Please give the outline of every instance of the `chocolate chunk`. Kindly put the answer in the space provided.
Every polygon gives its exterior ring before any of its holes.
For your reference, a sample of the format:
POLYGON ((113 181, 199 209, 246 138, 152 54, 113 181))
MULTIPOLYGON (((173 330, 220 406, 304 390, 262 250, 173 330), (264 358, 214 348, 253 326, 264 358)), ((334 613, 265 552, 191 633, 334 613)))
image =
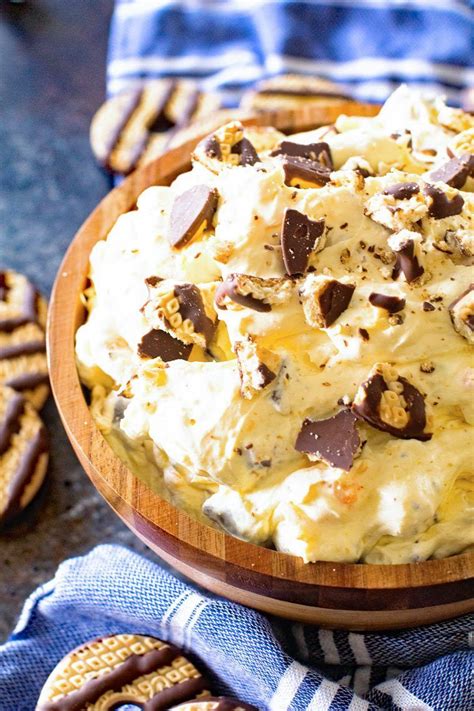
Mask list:
POLYGON ((213 158, 220 159, 222 155, 220 144, 215 135, 213 134, 204 140, 203 147, 204 152, 209 158, 213 158))
POLYGON ((464 205, 464 201, 461 195, 458 194, 450 199, 444 191, 430 184, 426 184, 423 190, 424 194, 432 199, 432 203, 429 207, 429 214, 435 219, 442 219, 448 217, 457 215, 461 213, 464 205))
POLYGON ((311 253, 319 241, 324 232, 325 222, 323 219, 315 221, 308 218, 305 214, 293 209, 286 209, 282 225, 281 236, 281 243, 283 260, 287 274, 291 276, 305 273, 308 265, 309 257, 311 253))
POLYGON ((313 421, 307 418, 303 423, 295 444, 295 450, 309 455, 311 459, 319 459, 334 467, 349 471, 352 466, 354 457, 360 448, 360 439, 356 427, 357 418, 348 408, 340 411, 334 416, 325 420, 313 421))
POLYGON ((192 344, 185 344, 172 336, 164 330, 154 329, 144 335, 138 347, 138 352, 141 358, 153 358, 160 357, 163 361, 168 362, 179 359, 188 360, 193 346, 192 344))
POLYGON ((372 292, 369 296, 369 302, 374 306, 385 309, 387 311, 391 314, 396 313, 400 311, 405 307, 406 301, 405 299, 394 296, 372 292))
POLYGON ((364 328, 359 328, 358 330, 362 340, 366 341, 366 342, 370 340, 370 336, 368 331, 364 328))
POLYGON ((333 169, 333 164, 332 157, 329 145, 325 142, 306 144, 300 144, 288 141, 282 141, 279 147, 271 153, 271 156, 283 155, 304 158, 319 163, 328 168, 333 169))
POLYGON ((367 422, 375 428, 403 439, 414 439, 425 441, 431 439, 432 434, 425 432, 426 422, 425 401, 421 392, 404 378, 400 376, 389 367, 375 366, 370 376, 359 388, 352 406, 352 410, 357 417, 367 422))
POLYGON ((347 308, 352 298, 355 288, 353 284, 345 284, 335 280, 331 280, 323 291, 319 294, 319 304, 323 321, 326 328, 333 324, 337 319, 347 308))
POLYGON ((250 294, 244 294, 239 291, 239 283, 237 275, 231 275, 218 286, 215 295, 215 302, 218 308, 222 309, 226 309, 225 302, 226 297, 240 305, 259 312, 267 312, 271 311, 271 305, 261 300, 254 297, 250 294))
POLYGON ((424 273, 424 268, 419 263, 415 253, 415 244, 413 240, 406 240, 396 252, 396 262, 392 272, 392 278, 397 279, 401 273, 403 273, 407 282, 410 283, 414 281, 424 273))
POLYGON ((466 153, 459 157, 453 158, 436 170, 430 173, 430 178, 434 181, 440 181, 445 183, 456 189, 462 189, 468 177, 474 176, 474 155, 466 153))
POLYGON ((174 200, 171 212, 168 239, 173 247, 183 247, 195 236, 204 225, 206 229, 210 229, 212 225, 212 220, 217 208, 218 196, 217 191, 205 185, 197 185, 186 191, 174 200))
POLYGON ((10 442, 13 435, 18 432, 21 426, 21 417, 25 408, 25 400, 21 394, 14 392, 9 393, 9 397, 4 396, 5 391, 3 389, 2 396, 5 400, 6 406, 0 422, 0 456, 4 454, 10 446, 10 442))
POLYGON ((207 345, 213 338, 217 324, 207 316, 200 290, 193 284, 183 284, 175 286, 174 293, 178 300, 180 305, 179 312, 182 318, 183 322, 189 319, 193 325, 196 332, 203 334, 207 345))
POLYGON ((285 156, 283 160, 283 166, 285 178, 285 185, 292 187, 322 187, 330 181, 330 177, 331 169, 319 163, 306 158, 302 158, 297 156, 285 156))
POLYGON ((429 302, 425 301, 424 303, 423 301, 423 311, 428 312, 430 312, 435 310, 435 307, 429 302))
POLYGON ((414 182, 407 182, 405 183, 398 183, 391 186, 384 190, 383 193, 385 195, 392 195, 396 199, 402 200, 411 198, 415 194, 419 193, 420 189, 418 184, 414 182))
POLYGON ((260 161, 259 157, 254 147, 250 141, 244 137, 231 148, 231 153, 235 154, 240 155, 240 166, 251 166, 260 161))

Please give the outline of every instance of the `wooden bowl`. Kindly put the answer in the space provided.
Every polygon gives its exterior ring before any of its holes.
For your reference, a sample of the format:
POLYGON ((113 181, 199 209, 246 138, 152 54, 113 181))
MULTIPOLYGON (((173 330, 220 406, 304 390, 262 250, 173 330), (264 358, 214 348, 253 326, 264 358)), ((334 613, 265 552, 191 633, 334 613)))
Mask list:
MULTIPOLYGON (((209 590, 238 602, 276 615, 336 628, 372 630, 398 628, 434 622, 474 610, 472 587, 474 553, 464 553, 446 559, 399 565, 346 564, 325 562, 305 564, 299 558, 246 543, 198 522, 160 497, 129 471, 114 453, 100 433, 90 415, 78 377, 74 354, 74 338, 77 327, 83 322, 84 312, 79 296, 85 284, 90 251, 94 244, 105 237, 119 216, 133 207, 139 194, 152 184, 167 184, 190 166, 190 153, 197 141, 192 141, 164 155, 133 174, 104 199, 82 226, 70 246, 57 275, 49 310, 48 342, 49 364, 53 393, 66 430, 80 461, 97 489, 126 524, 158 555, 181 573, 209 590)), ((333 121, 338 112, 374 115, 376 107, 351 103, 344 106, 273 113, 246 121, 293 131, 305 130, 315 125, 333 121)))

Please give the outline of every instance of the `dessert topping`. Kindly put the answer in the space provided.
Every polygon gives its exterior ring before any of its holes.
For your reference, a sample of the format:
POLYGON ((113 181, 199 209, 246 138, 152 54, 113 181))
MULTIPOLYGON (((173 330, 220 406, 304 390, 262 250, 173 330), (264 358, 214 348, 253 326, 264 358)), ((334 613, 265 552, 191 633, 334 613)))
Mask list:
POLYGON ((224 166, 251 166, 260 161, 259 157, 252 143, 248 139, 244 137, 244 129, 241 123, 237 121, 233 121, 223 126, 199 143, 196 148, 193 157, 214 173, 218 173, 224 166))
POLYGON ((295 450, 307 454, 310 460, 315 461, 321 460, 330 465, 348 471, 352 466, 354 458, 360 449, 360 440, 356 426, 357 418, 350 409, 342 409, 334 416, 327 419, 316 421, 305 419, 295 444, 295 450))
POLYGON ((460 157, 454 157, 436 170, 430 173, 431 180, 443 182, 452 187, 458 189, 462 189, 468 177, 474 177, 474 155, 469 153, 465 153, 460 157))
POLYGON ((392 273, 392 278, 396 281, 402 272, 408 283, 411 283, 423 275, 425 269, 421 265, 416 254, 415 245, 415 239, 410 239, 410 232, 407 230, 392 236, 388 241, 389 245, 396 254, 396 261, 392 273))
POLYGON ((205 230, 211 228, 213 217, 217 208, 218 194, 216 190, 204 185, 197 185, 186 191, 175 199, 172 207, 168 235, 168 239, 172 246, 180 248, 184 246, 194 238, 201 235, 205 230))
POLYGON ((254 276, 242 274, 230 274, 218 287, 215 294, 215 302, 218 308, 227 309, 229 301, 260 312, 266 312, 271 311, 271 305, 281 303, 289 298, 293 289, 293 282, 289 279, 283 278, 271 278, 265 279, 254 276))
POLYGON ((325 142, 306 144, 300 144, 289 141, 282 141, 278 148, 271 153, 271 156, 283 155, 309 159, 310 160, 319 163, 328 168, 333 169, 333 163, 329 145, 325 142))
POLYGON ((320 251, 324 246, 325 241, 323 236, 325 224, 324 219, 314 221, 302 213, 294 209, 286 209, 282 225, 281 234, 281 243, 283 259, 287 274, 291 276, 305 273, 308 266, 309 257, 312 251, 320 251))
POLYGON ((186 344, 171 335, 166 331, 159 329, 153 329, 144 335, 138 346, 138 353, 141 358, 155 358, 160 357, 163 361, 168 362, 179 359, 188 360, 192 349, 192 344, 186 344))
POLYGON ((318 162, 303 157, 285 155, 283 159, 284 181, 287 186, 299 188, 317 188, 322 187, 330 181, 331 169, 318 162))
POLYGON ((474 345, 474 283, 472 283, 460 296, 449 305, 448 310, 455 330, 470 343, 474 345))
POLYGON ((299 294, 301 298, 306 322, 313 328, 326 328, 332 325, 347 308, 352 298, 355 288, 353 284, 343 283, 329 277, 309 274, 305 279, 300 289, 299 294))
POLYGON ((423 441, 431 439, 432 434, 425 432, 426 423, 425 400, 421 392, 406 379, 398 374, 396 370, 391 365, 384 363, 375 364, 369 375, 368 379, 360 385, 355 397, 352 408, 355 415, 377 429, 403 439, 416 439, 423 441))
POLYGON ((395 296, 372 292, 369 296, 369 302, 374 306, 385 309, 388 313, 393 314, 398 312, 404 309, 406 302, 405 298, 400 298, 395 296))
POLYGON ((461 213, 463 208, 464 202, 462 196, 457 193, 449 197, 447 193, 441 189, 431 184, 426 184, 423 191, 428 200, 429 208, 429 215, 435 219, 442 219, 448 217, 457 215, 461 213))
POLYGON ((234 344, 235 353, 237 357, 241 382, 241 393, 244 398, 250 399, 258 392, 264 389, 275 379, 280 363, 280 358, 271 352, 257 344, 254 338, 247 336, 244 340, 238 341, 234 344))
POLYGON ((418 184, 414 182, 407 182, 405 183, 397 183, 390 186, 384 190, 384 195, 392 195, 395 199, 400 200, 410 199, 413 195, 418 194, 420 189, 418 184))

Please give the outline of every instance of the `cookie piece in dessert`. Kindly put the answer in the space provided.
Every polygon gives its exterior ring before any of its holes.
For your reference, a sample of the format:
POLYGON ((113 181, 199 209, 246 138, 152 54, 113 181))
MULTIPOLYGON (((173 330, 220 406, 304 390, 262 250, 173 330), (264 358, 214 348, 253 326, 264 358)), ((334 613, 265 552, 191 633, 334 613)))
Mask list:
POLYGON ((194 699, 199 695, 209 696, 207 681, 193 664, 174 646, 152 637, 135 634, 118 634, 87 642, 69 653, 54 669, 45 683, 35 711, 65 711, 69 709, 95 709, 116 708, 127 703, 154 708, 169 708, 179 703, 194 699))

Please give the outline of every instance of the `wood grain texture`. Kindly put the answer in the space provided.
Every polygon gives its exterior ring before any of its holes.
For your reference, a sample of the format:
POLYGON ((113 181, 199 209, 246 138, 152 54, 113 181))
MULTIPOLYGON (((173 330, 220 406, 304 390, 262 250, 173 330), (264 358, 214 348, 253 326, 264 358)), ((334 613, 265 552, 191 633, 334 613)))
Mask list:
MULTIPOLYGON (((211 591, 256 608, 293 619, 349 629, 392 629, 433 622, 473 610, 474 554, 468 552, 445 559, 402 565, 373 565, 320 562, 306 565, 298 558, 246 543, 200 523, 162 499, 129 471, 118 459, 97 429, 90 415, 77 374, 74 355, 74 334, 85 315, 78 296, 85 285, 90 251, 97 241, 106 237, 119 215, 134 207, 139 194, 150 185, 167 184, 190 166, 190 153, 197 141, 191 141, 169 152, 133 174, 102 201, 81 228, 71 244, 58 273, 51 301, 48 329, 48 353, 52 388, 66 431, 81 462, 95 486, 125 523, 162 558, 188 577, 211 591)), ((250 119, 246 123, 275 126, 286 131, 299 131, 336 119, 333 106, 328 112, 319 107, 293 111, 275 112, 250 119)), ((373 116, 377 107, 353 104, 343 104, 342 111, 373 116)))

